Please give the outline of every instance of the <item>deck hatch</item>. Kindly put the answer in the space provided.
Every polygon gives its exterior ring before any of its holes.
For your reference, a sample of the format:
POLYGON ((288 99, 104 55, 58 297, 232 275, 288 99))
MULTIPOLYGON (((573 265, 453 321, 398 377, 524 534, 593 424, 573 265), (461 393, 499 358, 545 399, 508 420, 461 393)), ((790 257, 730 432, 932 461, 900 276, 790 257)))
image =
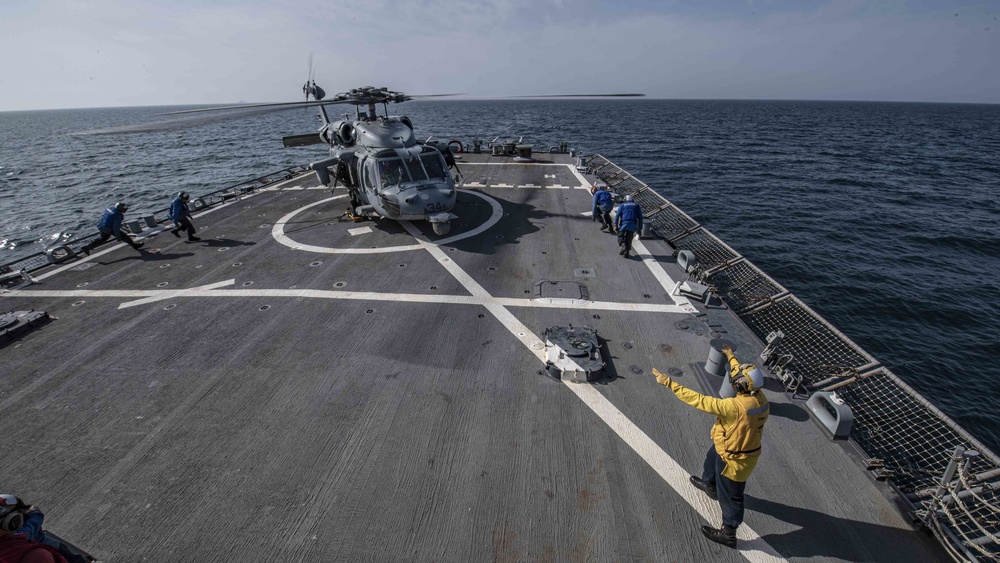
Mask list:
POLYGON ((587 288, 584 284, 573 281, 547 280, 542 280, 534 284, 534 298, 553 299, 589 300, 589 292, 587 288))

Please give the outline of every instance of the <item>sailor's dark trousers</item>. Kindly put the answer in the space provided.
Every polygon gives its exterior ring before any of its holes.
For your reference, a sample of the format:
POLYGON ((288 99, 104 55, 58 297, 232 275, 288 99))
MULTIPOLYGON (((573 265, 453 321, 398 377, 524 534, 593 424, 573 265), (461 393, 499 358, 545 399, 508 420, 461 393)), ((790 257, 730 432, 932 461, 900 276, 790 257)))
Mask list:
POLYGON ((603 225, 611 231, 615 230, 614 229, 614 224, 611 218, 610 214, 613 208, 609 207, 606 210, 602 208, 598 208, 598 213, 597 217, 603 225))
POLYGON ((631 253, 633 237, 635 236, 636 232, 631 230, 621 230, 619 233, 620 241, 620 245, 624 246, 625 252, 627 254, 631 253))
POLYGON ((194 235, 196 231, 194 226, 192 222, 187 217, 183 217, 177 224, 176 228, 171 231, 175 232, 186 231, 189 239, 194 235))
MULTIPOLYGON (((81 248, 91 250, 106 242, 108 239, 113 237, 113 233, 100 231, 99 237, 81 248)), ((121 232, 120 236, 115 238, 130 245, 134 249, 138 250, 138 244, 133 239, 123 232, 121 232)))
POLYGON ((725 462, 717 453, 713 443, 707 452, 703 468, 702 479, 709 487, 715 488, 722 511, 723 523, 736 528, 742 523, 744 516, 744 492, 746 483, 731 480, 721 474, 725 467, 725 462))

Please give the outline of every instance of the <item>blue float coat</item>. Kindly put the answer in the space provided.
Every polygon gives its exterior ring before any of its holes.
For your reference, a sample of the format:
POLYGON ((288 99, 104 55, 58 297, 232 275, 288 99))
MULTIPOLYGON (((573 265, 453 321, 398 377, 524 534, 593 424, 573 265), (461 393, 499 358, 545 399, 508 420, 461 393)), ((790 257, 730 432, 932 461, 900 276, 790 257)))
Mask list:
POLYGON ((103 233, 112 233, 116 237, 121 237, 121 226, 124 218, 122 213, 113 207, 106 209, 96 227, 103 233))
POLYGON ((186 202, 185 204, 179 196, 173 200, 168 213, 169 218, 175 223, 179 223, 184 218, 190 216, 190 212, 186 202))
POLYGON ((593 197, 592 213, 595 215, 600 211, 602 213, 609 211, 613 208, 614 202, 612 195, 607 191, 600 189, 594 192, 593 197))
POLYGON ((637 232, 641 230, 643 219, 642 211, 639 205, 634 202, 626 202, 619 207, 616 215, 615 224, 617 230, 621 230, 637 232))

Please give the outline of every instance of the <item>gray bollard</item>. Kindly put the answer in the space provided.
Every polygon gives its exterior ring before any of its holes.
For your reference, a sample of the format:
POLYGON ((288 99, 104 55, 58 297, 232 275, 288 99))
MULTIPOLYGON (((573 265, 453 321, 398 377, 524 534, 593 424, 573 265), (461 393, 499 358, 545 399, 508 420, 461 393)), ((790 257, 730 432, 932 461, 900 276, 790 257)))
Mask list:
POLYGON ((807 407, 824 427, 830 431, 834 440, 845 440, 849 438, 853 423, 853 415, 850 407, 833 392, 815 392, 807 401, 807 407))
POLYGON ((142 232, 142 228, 141 224, 139 220, 133 220, 131 221, 126 221, 125 225, 130 233, 137 235, 142 232))
POLYGON ((705 369, 707 373, 723 377, 719 392, 720 397, 725 398, 735 397, 736 395, 729 381, 728 361, 721 351, 724 345, 728 345, 735 352, 737 347, 733 342, 723 339, 714 339, 710 341, 710 349, 708 357, 705 363, 705 369))
POLYGON ((690 272, 695 266, 697 262, 695 255, 689 250, 680 250, 677 255, 677 263, 685 273, 690 272))

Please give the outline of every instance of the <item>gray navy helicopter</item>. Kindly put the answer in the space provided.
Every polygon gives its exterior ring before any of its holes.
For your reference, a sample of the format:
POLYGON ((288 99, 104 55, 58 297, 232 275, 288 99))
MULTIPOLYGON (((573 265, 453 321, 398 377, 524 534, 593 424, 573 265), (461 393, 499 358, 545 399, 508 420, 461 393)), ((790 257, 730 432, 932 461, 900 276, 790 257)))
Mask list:
MULTIPOLYGON (((388 104, 406 101, 415 98, 401 93, 368 86, 341 93, 318 105, 323 125, 318 133, 283 137, 285 147, 325 143, 330 145, 330 158, 309 164, 323 185, 334 187, 339 183, 347 187, 351 197, 351 214, 355 217, 377 216, 398 220, 428 220, 437 235, 446 235, 450 229, 450 221, 457 217, 451 213, 456 201, 456 185, 449 168, 456 167, 454 158, 448 145, 436 145, 418 141, 414 135, 412 122, 407 116, 392 116, 388 114, 388 104), (326 113, 325 104, 355 104, 357 117, 331 121, 326 113), (377 104, 383 104, 382 116, 377 113, 377 104)), ((303 88, 315 97, 324 93, 312 81, 303 88)))
POLYGON ((349 215, 355 220, 384 217, 395 220, 427 220, 438 236, 450 232, 450 221, 458 217, 451 213, 457 198, 455 181, 450 171, 453 166, 459 174, 450 146, 418 141, 414 135, 412 122, 407 116, 389 116, 388 104, 420 98, 447 96, 452 94, 412 96, 382 88, 367 86, 340 93, 328 99, 311 75, 303 87, 306 100, 302 102, 240 105, 173 112, 184 113, 267 106, 317 106, 323 124, 318 133, 289 136, 282 139, 285 148, 325 143, 330 146, 330 158, 309 165, 323 185, 334 188, 339 184, 347 187, 351 200, 349 215), (356 116, 352 119, 347 115, 341 120, 331 121, 326 111, 326 105, 351 104, 356 105, 356 116), (380 103, 384 108, 380 116, 376 108, 380 103))

